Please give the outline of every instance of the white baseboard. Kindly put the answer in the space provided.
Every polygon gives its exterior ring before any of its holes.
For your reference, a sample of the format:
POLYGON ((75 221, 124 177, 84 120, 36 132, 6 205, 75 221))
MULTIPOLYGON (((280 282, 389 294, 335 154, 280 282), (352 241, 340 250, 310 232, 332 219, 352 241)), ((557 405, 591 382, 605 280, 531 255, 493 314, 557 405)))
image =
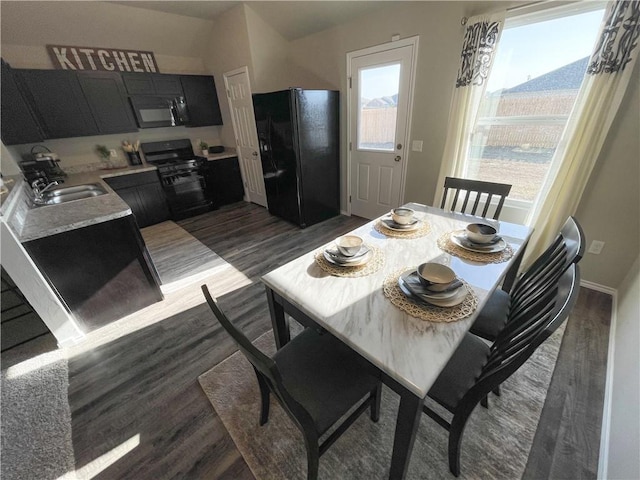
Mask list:
POLYGON ((617 290, 611 287, 584 280, 581 280, 580 285, 583 287, 596 291, 612 295, 615 298, 617 295, 617 290))
POLYGON ((601 432, 597 478, 599 480, 604 480, 608 478, 608 468, 611 414, 612 402, 612 394, 614 367, 615 341, 617 318, 617 290, 612 288, 589 282, 581 282, 581 286, 612 295, 612 302, 611 321, 609 333, 608 349, 606 370, 604 399, 603 406, 603 414, 601 426, 601 432))
POLYGON ((340 211, 341 215, 350 216, 351 216, 349 212, 346 211, 341 209, 340 211))

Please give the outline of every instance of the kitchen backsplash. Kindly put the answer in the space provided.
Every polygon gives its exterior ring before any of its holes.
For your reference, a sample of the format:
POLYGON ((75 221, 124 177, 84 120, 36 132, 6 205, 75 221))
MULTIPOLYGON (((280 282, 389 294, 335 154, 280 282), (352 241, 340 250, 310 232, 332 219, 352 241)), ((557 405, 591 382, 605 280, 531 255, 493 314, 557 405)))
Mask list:
POLYGON ((195 153, 199 154, 200 148, 196 141, 201 140, 211 145, 221 144, 220 137, 220 127, 216 126, 190 128, 184 127, 175 127, 144 129, 134 132, 110 135, 94 136, 47 140, 36 144, 28 144, 9 146, 3 146, 0 169, 3 175, 13 175, 21 173, 16 163, 22 161, 22 155, 30 152, 34 145, 43 145, 59 156, 61 168, 68 173, 76 173, 92 171, 102 168, 104 164, 95 150, 97 144, 105 145, 109 149, 115 149, 119 157, 112 159, 114 164, 127 164, 127 157, 122 148, 122 141, 126 140, 133 144, 138 139, 141 143, 186 138, 190 138, 195 153))

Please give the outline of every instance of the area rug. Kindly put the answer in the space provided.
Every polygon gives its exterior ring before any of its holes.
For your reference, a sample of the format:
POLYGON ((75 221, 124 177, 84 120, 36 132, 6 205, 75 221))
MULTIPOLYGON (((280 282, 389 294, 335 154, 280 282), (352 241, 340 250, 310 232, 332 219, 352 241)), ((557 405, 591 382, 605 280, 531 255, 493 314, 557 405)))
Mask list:
POLYGON ((30 479, 47 480, 76 478, 71 426, 71 415, 68 399, 68 365, 66 357, 60 350, 55 350, 18 363, 7 368, 3 365, 1 384, 1 466, 0 475, 3 480, 19 480, 30 479))
MULTIPOLYGON (((502 387, 502 397, 490 396, 490 409, 477 407, 467 424, 462 443, 461 466, 461 479, 520 479, 524 471, 557 357, 564 328, 560 327, 538 350, 502 387)), ((236 353, 199 377, 200 384, 257 480, 289 480, 306 478, 306 455, 302 436, 278 404, 272 398, 269 422, 265 426, 259 427, 259 393, 255 375, 249 363, 240 353, 236 353)), ((394 431, 399 401, 396 393, 384 387, 380 421, 374 425, 365 413, 351 427, 320 459, 320 479, 368 480, 388 478, 394 431)), ((456 478, 449 472, 447 456, 447 432, 429 418, 423 415, 414 447, 407 479, 427 479, 456 478)), ((273 335, 270 330, 254 342, 259 349, 268 354, 275 352, 273 335)))
POLYGON ((224 260, 180 226, 170 220, 152 226, 141 229, 147 248, 161 279, 161 289, 163 293, 173 292, 186 286, 200 281, 204 278, 211 275, 217 270, 229 266, 224 260))

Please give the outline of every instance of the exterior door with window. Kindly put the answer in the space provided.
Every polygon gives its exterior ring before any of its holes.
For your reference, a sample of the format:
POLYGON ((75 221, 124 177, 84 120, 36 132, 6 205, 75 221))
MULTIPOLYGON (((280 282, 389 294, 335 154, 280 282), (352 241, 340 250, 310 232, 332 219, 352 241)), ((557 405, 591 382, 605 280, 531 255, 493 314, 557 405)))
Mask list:
POLYGON ((259 152, 257 133, 247 66, 224 74, 225 85, 232 119, 242 177, 247 198, 251 202, 267 207, 267 202, 261 160, 259 152))
POLYGON ((407 156, 407 146, 410 123, 416 52, 418 39, 415 37, 347 54, 350 83, 348 111, 349 123, 349 183, 350 213, 365 218, 376 218, 403 203, 407 156))

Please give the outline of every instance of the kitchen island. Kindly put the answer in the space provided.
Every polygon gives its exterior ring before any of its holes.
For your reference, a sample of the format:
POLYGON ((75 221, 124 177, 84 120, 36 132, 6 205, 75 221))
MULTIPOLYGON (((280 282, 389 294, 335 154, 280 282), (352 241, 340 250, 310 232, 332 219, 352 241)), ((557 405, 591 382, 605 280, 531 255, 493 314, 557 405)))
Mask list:
POLYGON ((87 333, 163 299, 157 273, 149 255, 130 207, 104 182, 105 178, 155 170, 152 166, 145 165, 115 170, 103 170, 69 175, 62 186, 66 187, 97 183, 106 192, 100 195, 53 205, 34 206, 27 185, 19 179, 2 206, 2 264, 61 344, 73 343, 87 333))

